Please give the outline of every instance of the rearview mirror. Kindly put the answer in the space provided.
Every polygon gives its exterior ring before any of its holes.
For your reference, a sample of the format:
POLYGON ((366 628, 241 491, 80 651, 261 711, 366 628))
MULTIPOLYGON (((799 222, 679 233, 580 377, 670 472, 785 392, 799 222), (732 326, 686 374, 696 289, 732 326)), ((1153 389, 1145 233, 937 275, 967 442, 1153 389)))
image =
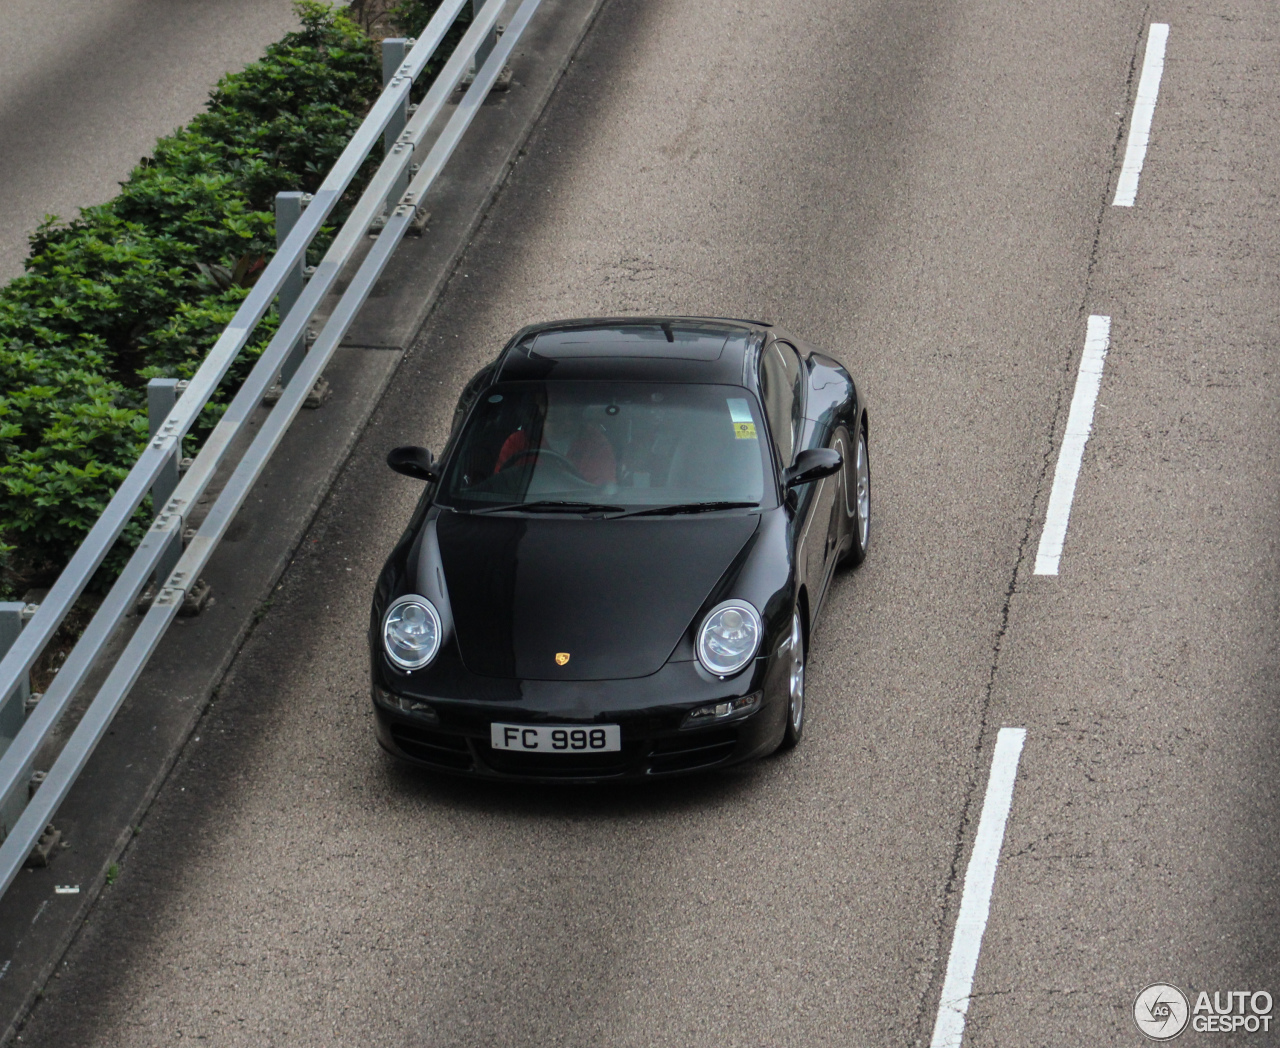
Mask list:
POLYGON ((784 487, 788 489, 832 475, 841 469, 843 462, 840 452, 830 448, 802 450, 797 456, 793 465, 784 472, 783 477, 784 487))
POLYGON ((434 482, 440 478, 433 466, 433 460, 431 452, 424 448, 415 446, 402 446, 392 449, 387 456, 387 464, 394 471, 418 480, 434 482))

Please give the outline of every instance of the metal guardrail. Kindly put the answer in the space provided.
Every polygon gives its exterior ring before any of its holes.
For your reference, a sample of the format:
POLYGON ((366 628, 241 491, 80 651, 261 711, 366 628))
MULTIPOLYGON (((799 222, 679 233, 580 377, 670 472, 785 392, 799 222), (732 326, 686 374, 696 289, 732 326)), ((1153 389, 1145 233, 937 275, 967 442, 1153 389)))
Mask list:
POLYGON ((472 0, 473 21, 419 104, 409 106, 410 90, 468 0, 445 0, 398 66, 385 67, 396 48, 384 49, 385 89, 311 200, 283 201, 293 221, 277 252, 184 390, 176 382, 149 395, 174 398, 139 459, 39 607, 0 606, 0 629, 15 635, 0 664, 0 747, 11 721, 17 729, 0 756, 0 821, 7 833, 0 847, 0 894, 7 889, 80 773, 254 484, 417 215, 418 204, 450 158, 542 0, 522 0, 500 37, 496 26, 504 0, 472 0), (159 508, 154 522, 43 696, 32 705, 26 695, 29 671, 149 490, 159 508), (37 753, 79 690, 110 638, 154 574, 158 593, 81 720, 24 808, 37 753), (198 454, 180 474, 181 441, 276 297, 280 296, 281 325, 198 454), (303 283, 306 249, 381 135, 387 155, 313 274, 303 283), (182 537, 189 515, 278 375, 282 386, 278 400, 185 549, 182 537), (307 348, 307 328, 323 300, 389 203, 379 236, 312 345, 307 348), (420 163, 412 159, 474 61, 473 81, 420 163), (5 712, 18 701, 28 714, 21 725, 5 712))

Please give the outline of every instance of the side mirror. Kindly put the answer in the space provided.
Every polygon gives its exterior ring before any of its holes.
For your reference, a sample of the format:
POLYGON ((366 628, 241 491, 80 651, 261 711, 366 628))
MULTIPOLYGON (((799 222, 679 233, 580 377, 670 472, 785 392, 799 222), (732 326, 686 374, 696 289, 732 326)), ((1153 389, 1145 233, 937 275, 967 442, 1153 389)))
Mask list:
POLYGON ((840 453, 834 449, 825 448, 803 450, 797 456, 794 464, 783 473, 784 488, 789 489, 827 477, 839 471, 844 463, 840 453))
POLYGON ((433 466, 432 454, 427 449, 415 446, 403 446, 392 449, 387 456, 387 464, 395 472, 423 481, 436 482, 440 476, 433 466))

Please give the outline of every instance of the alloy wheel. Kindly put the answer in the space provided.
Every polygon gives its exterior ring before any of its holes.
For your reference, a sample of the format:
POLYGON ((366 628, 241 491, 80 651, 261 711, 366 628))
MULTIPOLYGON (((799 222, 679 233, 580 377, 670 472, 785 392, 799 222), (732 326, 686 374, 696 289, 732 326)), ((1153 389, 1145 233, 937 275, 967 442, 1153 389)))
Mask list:
POLYGON ((860 547, 865 551, 869 538, 870 500, 870 483, 869 466, 865 434, 859 433, 855 462, 855 491, 859 532, 858 537, 860 547))
POLYGON ((798 738, 803 729, 805 697, 804 692, 805 661, 804 642, 801 620, 797 609, 793 614, 792 636, 790 641, 791 659, 789 678, 789 735, 798 738))

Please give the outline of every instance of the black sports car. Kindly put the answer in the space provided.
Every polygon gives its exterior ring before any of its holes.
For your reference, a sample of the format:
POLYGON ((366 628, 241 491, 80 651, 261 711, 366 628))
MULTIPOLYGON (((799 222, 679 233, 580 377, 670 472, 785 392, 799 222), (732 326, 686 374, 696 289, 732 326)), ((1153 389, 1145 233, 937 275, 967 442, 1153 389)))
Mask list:
POLYGON ((805 663, 809 639, 837 564, 860 564, 867 551, 870 489, 866 410, 849 375, 839 363, 770 325, 737 320, 674 318, 572 320, 524 328, 462 390, 448 444, 438 463, 425 448, 400 447, 388 455, 389 466, 428 485, 378 581, 370 622, 372 681, 378 740, 391 754, 434 769, 491 778, 595 780, 656 777, 735 763, 796 744, 803 731, 805 663))

